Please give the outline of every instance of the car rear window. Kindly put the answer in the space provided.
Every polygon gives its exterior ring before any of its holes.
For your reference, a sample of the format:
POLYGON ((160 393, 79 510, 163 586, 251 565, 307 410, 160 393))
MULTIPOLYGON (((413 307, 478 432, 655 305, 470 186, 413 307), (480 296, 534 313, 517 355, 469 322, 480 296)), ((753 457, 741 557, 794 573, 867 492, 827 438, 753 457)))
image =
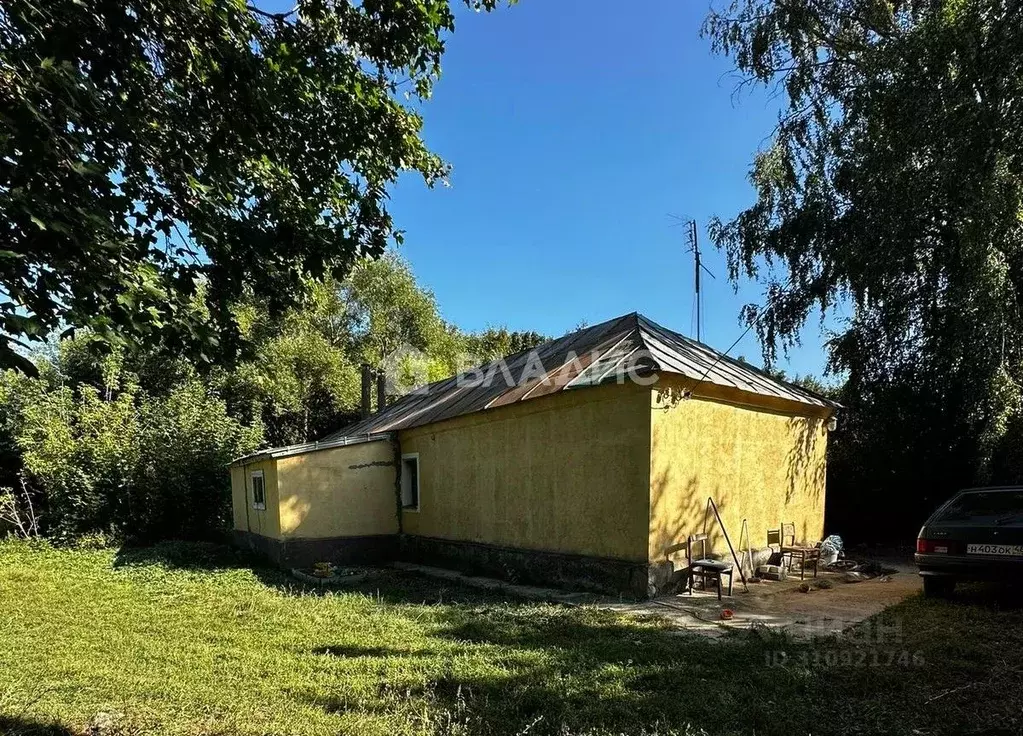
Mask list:
POLYGON ((1023 514, 1023 490, 1017 491, 978 492, 965 493, 954 499, 942 514, 940 518, 949 519, 1023 514))

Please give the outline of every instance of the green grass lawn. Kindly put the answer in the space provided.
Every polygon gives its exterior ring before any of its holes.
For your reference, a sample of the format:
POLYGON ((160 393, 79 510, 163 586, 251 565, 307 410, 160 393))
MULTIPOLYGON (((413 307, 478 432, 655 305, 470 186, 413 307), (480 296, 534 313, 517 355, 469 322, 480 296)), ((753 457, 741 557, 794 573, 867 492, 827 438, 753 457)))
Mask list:
POLYGON ((108 713, 119 734, 699 734, 719 734, 980 733, 1023 732, 1023 614, 1018 607, 982 598, 948 603, 912 599, 885 614, 889 641, 876 642, 879 629, 868 621, 856 642, 825 640, 802 644, 755 632, 712 641, 675 631, 658 621, 639 621, 596 610, 512 601, 396 572, 383 572, 356 591, 321 595, 221 548, 178 544, 137 551, 72 551, 0 542, 0 733, 57 735, 80 734, 98 712, 108 713))

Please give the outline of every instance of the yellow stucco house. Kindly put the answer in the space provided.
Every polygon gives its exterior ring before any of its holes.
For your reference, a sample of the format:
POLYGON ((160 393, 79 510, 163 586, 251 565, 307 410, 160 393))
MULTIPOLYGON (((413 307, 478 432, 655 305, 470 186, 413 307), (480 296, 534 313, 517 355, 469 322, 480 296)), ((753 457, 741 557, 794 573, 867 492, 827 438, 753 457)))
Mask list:
POLYGON ((413 392, 338 433, 316 443, 265 450, 232 463, 234 526, 237 543, 261 551, 283 566, 300 566, 327 560, 344 563, 407 560, 542 583, 648 596, 665 588, 684 561, 668 549, 706 528, 718 552, 728 554, 718 525, 706 517, 708 497, 714 499, 734 545, 765 547, 767 530, 794 521, 799 538, 817 541, 823 532, 827 432, 838 405, 800 387, 785 383, 633 313, 574 333, 413 392), (745 522, 749 540, 739 540, 745 522))

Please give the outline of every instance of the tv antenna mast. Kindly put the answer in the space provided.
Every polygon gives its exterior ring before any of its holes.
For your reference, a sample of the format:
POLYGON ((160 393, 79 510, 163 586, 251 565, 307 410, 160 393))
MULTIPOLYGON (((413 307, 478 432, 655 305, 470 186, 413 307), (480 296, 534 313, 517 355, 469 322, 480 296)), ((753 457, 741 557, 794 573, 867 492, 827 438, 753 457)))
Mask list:
POLYGON ((697 223, 695 219, 684 220, 672 214, 673 218, 679 221, 678 225, 684 225, 686 229, 686 239, 689 247, 687 251, 694 254, 694 272, 696 339, 698 342, 702 341, 702 304, 701 281, 702 271, 712 278, 717 278, 702 262, 702 255, 699 244, 697 223))

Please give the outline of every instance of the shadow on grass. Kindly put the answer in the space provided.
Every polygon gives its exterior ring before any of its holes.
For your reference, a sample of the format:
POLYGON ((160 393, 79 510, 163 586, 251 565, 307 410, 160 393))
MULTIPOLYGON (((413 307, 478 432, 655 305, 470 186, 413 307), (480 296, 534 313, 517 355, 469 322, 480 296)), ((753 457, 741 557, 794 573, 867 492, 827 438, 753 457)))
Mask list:
POLYGON ((1023 610, 1023 582, 1017 581, 1008 581, 1004 582, 977 582, 959 583, 954 593, 948 602, 960 606, 976 606, 995 611, 1018 611, 1023 610))
POLYGON ((394 605, 441 605, 467 603, 494 603, 507 600, 507 595, 446 583, 419 575, 387 568, 369 568, 367 576, 358 583, 347 585, 320 585, 298 580, 287 571, 273 565, 250 551, 219 543, 171 540, 144 546, 124 546, 118 550, 113 563, 114 568, 131 568, 158 567, 162 569, 212 573, 240 569, 249 570, 265 585, 287 594, 320 596, 332 594, 357 593, 373 597, 383 603, 394 605))
POLYGON ((55 721, 48 722, 33 719, 28 717, 7 715, 0 714, 0 734, 7 736, 80 736, 67 727, 55 721))
MULTIPOLYGON (((663 724, 684 734, 688 726, 705 726, 715 731, 769 733, 774 725, 769 702, 796 694, 763 668, 764 654, 774 641, 744 634, 727 643, 669 630, 655 623, 644 627, 600 611, 550 608, 519 611, 495 608, 484 612, 452 611, 437 638, 480 646, 509 664, 505 676, 486 675, 453 683, 444 678, 425 689, 428 696, 444 701, 444 707, 454 712, 470 710, 478 722, 509 725, 492 729, 494 733, 517 733, 533 722, 551 724, 541 731, 557 732, 560 727, 572 733, 631 731, 638 724, 663 724), (746 680, 746 687, 733 687, 735 679, 746 680)), ((802 726, 798 714, 786 724, 798 733, 802 726)))
POLYGON ((293 693, 331 714, 382 717, 406 724, 409 732, 486 736, 600 733, 701 733, 815 734, 1019 732, 1020 695, 1023 691, 1023 626, 1017 594, 994 586, 964 587, 951 602, 911 599, 883 614, 899 619, 899 642, 821 640, 813 643, 796 642, 784 636, 752 632, 714 641, 672 630, 665 623, 636 621, 591 608, 527 604, 497 593, 459 587, 402 571, 380 570, 354 587, 330 590, 298 581, 243 552, 223 545, 166 544, 120 551, 115 564, 120 567, 158 565, 165 568, 210 571, 248 568, 264 583, 292 595, 351 591, 381 602, 381 613, 416 627, 414 652, 401 639, 331 640, 330 632, 307 653, 318 655, 324 682, 293 693), (900 665, 888 654, 922 653, 921 664, 900 665), (832 656, 863 652, 864 658, 832 656))
POLYGON ((386 647, 351 645, 326 645, 316 647, 311 650, 313 654, 324 656, 349 659, 366 658, 377 658, 399 656, 403 657, 418 656, 410 652, 403 652, 386 647))
MULTIPOLYGON (((329 713, 385 714, 397 718, 429 716, 430 722, 418 724, 424 732, 457 732, 471 735, 635 733, 641 726, 661 734, 701 733, 696 726, 705 725, 711 731, 777 733, 777 710, 770 705, 796 696, 798 687, 763 669, 764 652, 778 641, 751 634, 728 644, 677 632, 656 621, 640 625, 604 611, 565 606, 505 605, 493 606, 449 606, 436 609, 428 624, 430 635, 426 648, 408 653, 399 647, 337 648, 344 652, 378 659, 367 666, 380 672, 375 692, 357 699, 342 691, 309 699, 329 713)), ((796 713, 784 721, 789 733, 807 732, 814 725, 796 713)))
POLYGON ((867 636, 799 641, 775 632, 746 631, 717 641, 675 631, 659 621, 635 622, 596 609, 523 605, 448 606, 434 609, 428 623, 428 645, 415 653, 387 647, 357 648, 351 652, 370 661, 360 665, 380 673, 375 693, 358 698, 343 690, 315 700, 325 711, 384 715, 405 719, 424 713, 423 731, 484 736, 608 733, 700 734, 701 727, 710 733, 774 734, 923 733, 1018 733, 1023 665, 1019 613, 986 609, 966 603, 929 602, 915 597, 881 615, 899 622, 898 639, 871 637, 872 623, 865 622, 867 636), (992 693, 986 684, 991 671, 1001 671, 1005 689, 992 693))
POLYGON ((327 592, 317 586, 301 583, 286 572, 251 552, 223 543, 195 541, 167 540, 144 546, 126 545, 121 547, 115 555, 113 567, 123 569, 140 569, 152 567, 170 571, 181 571, 203 573, 214 573, 241 569, 251 571, 263 584, 286 592, 300 594, 316 594, 327 592))
POLYGON ((115 556, 114 567, 141 567, 155 565, 174 570, 212 571, 261 566, 266 564, 250 553, 226 544, 211 542, 168 540, 145 546, 126 545, 121 547, 115 556))

